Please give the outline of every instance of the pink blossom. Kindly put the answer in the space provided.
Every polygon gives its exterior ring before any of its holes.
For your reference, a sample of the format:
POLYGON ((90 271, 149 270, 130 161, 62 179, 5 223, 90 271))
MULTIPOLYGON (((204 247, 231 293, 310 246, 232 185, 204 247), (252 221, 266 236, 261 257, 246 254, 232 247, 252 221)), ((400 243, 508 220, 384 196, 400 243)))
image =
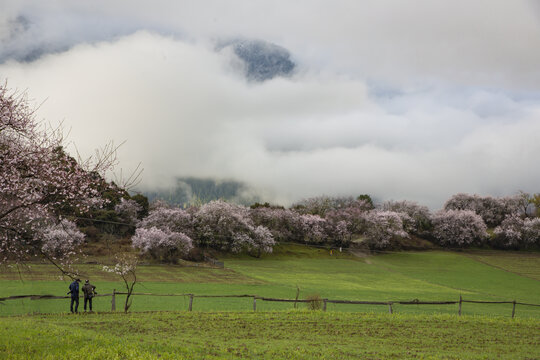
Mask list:
POLYGON ((150 211, 147 217, 143 219, 138 223, 138 227, 148 228, 152 227, 156 227, 163 230, 167 229, 171 231, 184 233, 189 235, 193 233, 193 219, 191 214, 181 208, 159 206, 150 211))
POLYGON ((402 220, 404 229, 409 233, 416 234, 420 234, 430 228, 431 224, 431 215, 428 208, 411 201, 403 200, 405 201, 388 201, 382 204, 381 209, 388 211, 392 211, 398 213, 402 220))
POLYGON ((132 245, 136 248, 140 249, 142 253, 149 253, 153 258, 168 261, 174 260, 175 258, 185 256, 193 247, 191 238, 184 234, 167 230, 162 230, 155 227, 149 228, 138 228, 132 238, 132 245))
POLYGON ((487 237, 487 227, 481 217, 472 210, 441 210, 434 215, 432 219, 433 223, 433 235, 442 246, 456 246, 461 247, 476 244, 481 244, 487 237))
POLYGON ((232 204, 222 201, 213 201, 201 206, 194 214, 194 223, 197 244, 202 247, 210 247, 224 251, 241 252, 247 252, 257 256, 262 252, 271 252, 273 246, 275 242, 270 231, 266 228, 262 226, 256 227, 249 213, 249 209, 243 206, 232 204))
POLYGON ((528 195, 523 193, 509 197, 495 198, 490 196, 482 197, 478 195, 472 195, 460 193, 452 196, 444 205, 444 210, 470 210, 481 216, 484 222, 489 226, 494 227, 500 224, 508 216, 512 214, 525 214, 528 203, 528 195))
POLYGON ((137 217, 142 208, 136 201, 129 199, 128 200, 121 198, 119 203, 115 206, 115 211, 124 222, 134 225, 137 221, 137 217))
MULTIPOLYGON (((81 213, 89 209, 89 205, 100 200, 101 196, 96 188, 101 175, 113 164, 107 158, 93 162, 89 159, 85 164, 81 164, 66 154, 63 149, 64 139, 60 129, 50 129, 35 120, 33 110, 29 107, 25 94, 10 92, 5 84, 0 86, 0 253, 0 262, 9 259, 21 262, 33 255, 39 255, 43 251, 51 251, 63 258, 71 252, 70 236, 64 236, 54 230, 49 229, 49 237, 44 241, 43 228, 52 222, 58 222, 59 217, 67 211, 73 213, 81 213), (60 254, 64 249, 68 253, 60 254), (60 242, 67 242, 64 247, 60 242)), ((70 234, 76 236, 74 232, 70 234)))
POLYGON ((368 211, 372 209, 372 205, 365 200, 358 200, 351 197, 337 197, 322 196, 305 199, 293 205, 292 209, 301 214, 307 214, 318 215, 322 217, 325 217, 328 211, 354 207, 361 209, 364 211, 368 211))
POLYGON ((84 242, 84 234, 80 232, 74 223, 64 219, 58 224, 48 226, 43 232, 41 236, 42 240, 42 251, 48 255, 57 259, 69 256, 75 254, 75 249, 84 242))
POLYGON ((495 244, 507 248, 515 248, 526 247, 533 244, 540 245, 540 218, 532 218, 534 219, 525 218, 516 214, 507 217, 494 231, 495 235, 496 235, 495 244))
POLYGON ((405 238, 409 235, 403 230, 403 223, 400 214, 392 211, 372 210, 363 215, 363 217, 366 223, 364 232, 368 245, 375 248, 384 248, 389 246, 394 238, 405 238))

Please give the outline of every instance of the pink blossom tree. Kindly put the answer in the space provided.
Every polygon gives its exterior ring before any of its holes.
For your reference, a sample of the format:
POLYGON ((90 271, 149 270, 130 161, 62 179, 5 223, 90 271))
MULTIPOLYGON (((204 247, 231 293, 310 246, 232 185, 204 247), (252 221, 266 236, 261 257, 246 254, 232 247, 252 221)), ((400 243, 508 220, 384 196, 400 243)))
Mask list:
POLYGON ((494 233, 496 236, 495 244, 507 248, 518 248, 522 244, 524 225, 524 219, 517 214, 512 214, 505 219, 501 224, 501 225, 495 228, 494 233))
POLYGON ((527 245, 535 244, 536 246, 540 245, 540 218, 536 217, 531 219, 527 217, 524 222, 524 226, 523 237, 527 245))
POLYGON ((293 242, 317 244, 330 243, 334 245, 343 245, 350 241, 351 232, 348 228, 354 229, 356 225, 356 219, 353 215, 361 213, 356 211, 357 208, 347 208, 339 210, 332 210, 328 211, 325 218, 318 215, 303 213, 278 207, 264 206, 260 206, 250 210, 250 216, 255 224, 263 226, 269 229, 275 241, 282 242, 293 242))
POLYGON ((385 248, 391 245, 392 240, 402 238, 407 238, 408 236, 407 232, 403 230, 403 223, 400 214, 392 211, 373 210, 364 214, 363 217, 366 223, 363 235, 366 237, 366 241, 369 247, 380 249, 385 248))
POLYGON ((300 215, 296 222, 297 233, 301 233, 301 236, 296 241, 315 243, 326 243, 338 246, 346 246, 351 240, 353 235, 362 233, 365 227, 365 223, 364 214, 374 208, 368 196, 362 198, 356 199, 352 197, 334 197, 322 196, 303 200, 293 205, 292 210, 300 215))
POLYGON ((326 212, 325 218, 328 224, 328 237, 334 239, 334 243, 339 246, 346 245, 351 241, 353 235, 358 235, 364 232, 366 225, 365 216, 372 208, 372 204, 364 200, 355 200, 355 201, 347 203, 346 206, 332 209, 326 212))
POLYGON ((255 225, 266 227, 271 233, 273 238, 276 242, 297 241, 297 238, 303 236, 298 234, 299 214, 288 209, 285 209, 281 207, 274 207, 267 205, 269 206, 260 206, 250 209, 249 215, 255 225))
POLYGON ((420 205, 415 202, 405 200, 403 201, 388 201, 382 204, 381 209, 385 211, 392 211, 400 214, 405 231, 411 234, 420 234, 431 228, 431 215, 429 209, 425 206, 420 205))
POLYGON ((328 233, 334 231, 331 229, 333 224, 328 223, 325 219, 317 215, 309 214, 302 214, 292 210, 278 207, 262 206, 250 210, 249 214, 255 224, 266 227, 271 233, 275 241, 282 242, 320 243, 326 242, 328 233))
POLYGON ((513 196, 498 198, 488 196, 482 197, 478 195, 472 195, 460 193, 452 196, 444 205, 444 210, 471 210, 481 216, 486 225, 493 227, 497 226, 508 216, 512 214, 517 214, 522 215, 526 213, 529 195, 524 193, 513 196))
POLYGON ((199 247, 208 247, 225 251, 229 251, 237 253, 246 252, 258 257, 263 252, 271 252, 275 242, 270 231, 266 228, 262 226, 255 226, 249 214, 249 209, 245 207, 221 201, 212 201, 202 205, 194 215, 194 220, 196 235, 196 241, 199 247))
POLYGON ((156 259, 164 261, 175 261, 178 257, 183 258, 193 249, 193 242, 192 237, 194 233, 192 215, 181 208, 162 206, 153 207, 153 208, 145 218, 138 222, 137 228, 135 234, 132 238, 132 245, 136 248, 140 249, 142 253, 146 253, 156 259))
POLYGON ((370 201, 363 199, 355 199, 352 197, 341 197, 319 196, 321 197, 316 197, 305 199, 293 204, 292 209, 301 214, 307 214, 318 215, 322 217, 325 217, 328 211, 339 209, 349 208, 350 207, 361 208, 365 211, 371 210, 373 207, 370 201))
POLYGON ((298 217, 297 229, 300 233, 302 238, 302 242, 310 243, 315 244, 321 244, 327 242, 327 231, 326 233, 327 224, 326 220, 318 215, 307 214, 303 214, 298 217))
MULTIPOLYGON (((84 212, 93 204, 101 202, 101 197, 95 185, 102 179, 101 175, 114 164, 113 153, 103 153, 94 158, 78 162, 66 154, 63 149, 63 139, 61 129, 50 129, 36 121, 25 94, 10 91, 4 83, 0 88, 0 262, 9 260, 21 262, 32 256, 46 256, 44 249, 51 248, 44 243, 41 230, 43 225, 42 219, 59 219, 68 208, 73 212, 84 212)), ((66 240, 68 237, 59 237, 58 241, 66 240)), ((57 250, 63 249, 63 246, 55 246, 57 250)))
POLYGON ((331 222, 327 220, 327 226, 326 230, 328 241, 333 245, 342 247, 343 246, 348 246, 352 239, 353 234, 350 230, 349 223, 343 220, 339 221, 335 221, 331 222))
POLYGON ((525 218, 516 214, 512 215, 507 217, 501 224, 501 225, 495 228, 494 233, 496 236, 494 240, 495 245, 505 248, 523 248, 535 244, 540 245, 540 218, 532 218, 534 219, 525 218))
POLYGON ((64 218, 60 223, 48 226, 43 231, 41 235, 42 241, 42 247, 41 251, 49 257, 53 259, 59 259, 68 258, 71 256, 76 254, 76 249, 83 244, 85 237, 83 233, 78 230, 76 224, 64 218))
POLYGON ((138 214, 141 212, 142 208, 136 201, 129 199, 121 198, 119 203, 116 205, 114 209, 122 221, 129 224, 134 225, 136 224, 138 218, 138 214))
POLYGON ((451 196, 445 203, 443 207, 444 210, 470 210, 474 211, 478 210, 479 206, 480 198, 478 195, 472 195, 463 193, 459 193, 451 196))
POLYGON ((472 210, 441 210, 433 215, 432 219, 433 225, 433 235, 440 245, 450 247, 455 246, 460 247, 464 247, 476 244, 481 244, 487 237, 487 227, 482 218, 472 210))
POLYGON ((185 234, 190 237, 194 237, 194 230, 193 215, 189 212, 183 209, 176 207, 169 207, 161 206, 155 208, 149 212, 148 216, 143 219, 138 223, 138 227, 146 228, 155 227, 159 229, 185 234))
POLYGON ((192 239, 183 233, 172 231, 166 227, 163 230, 153 226, 149 228, 137 228, 135 234, 132 238, 132 243, 133 247, 140 249, 143 254, 149 253, 154 258, 164 261, 173 262, 179 257, 185 257, 193 247, 192 239))

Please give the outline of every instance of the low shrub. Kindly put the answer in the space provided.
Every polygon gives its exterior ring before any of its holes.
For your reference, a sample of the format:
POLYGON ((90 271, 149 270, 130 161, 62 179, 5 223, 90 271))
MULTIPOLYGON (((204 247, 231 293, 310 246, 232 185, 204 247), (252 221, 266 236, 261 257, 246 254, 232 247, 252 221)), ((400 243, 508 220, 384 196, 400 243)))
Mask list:
POLYGON ((311 294, 306 297, 306 298, 309 302, 306 303, 309 310, 321 310, 322 308, 323 300, 319 294, 311 294))

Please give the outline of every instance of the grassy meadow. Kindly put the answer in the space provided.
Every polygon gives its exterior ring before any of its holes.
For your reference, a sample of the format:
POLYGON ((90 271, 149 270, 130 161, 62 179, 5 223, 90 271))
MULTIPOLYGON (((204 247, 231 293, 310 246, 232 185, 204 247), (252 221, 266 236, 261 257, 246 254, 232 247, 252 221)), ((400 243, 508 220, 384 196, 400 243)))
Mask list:
MULTIPOLYGON (((110 296, 94 298, 94 313, 68 314, 69 299, 32 300, 28 299, 8 300, 0 303, 0 359, 9 359, 280 359, 540 359, 540 307, 517 306, 515 319, 511 318, 512 304, 463 304, 463 316, 457 316, 458 305, 393 305, 394 314, 388 314, 388 306, 348 305, 328 304, 327 312, 308 310, 304 303, 294 309, 293 304, 257 301, 257 312, 253 312, 253 299, 195 298, 192 312, 188 312, 189 297, 156 297, 142 295, 135 296, 130 314, 121 313, 123 297, 117 296, 117 312, 111 312, 110 296)), ((229 256, 222 259, 226 267, 222 269, 192 264, 176 265, 140 265, 137 272, 140 282, 136 286, 136 292, 167 294, 249 294, 268 297, 295 298, 298 286, 301 299, 312 294, 331 299, 390 301, 418 299, 424 301, 458 300, 460 295, 469 300, 515 300, 530 303, 540 303, 540 254, 484 251, 450 252, 401 252, 372 256, 360 256, 297 245, 277 246, 275 253, 258 259, 246 256, 229 256)), ((30 264, 24 268, 4 267, 0 273, 0 297, 27 294, 65 295, 70 281, 58 278, 58 271, 48 264, 30 264)), ((103 272, 97 264, 81 264, 79 268, 84 277, 89 277, 102 294, 122 289, 122 284, 113 274, 103 272)))
POLYGON ((0 318, 0 358, 15 359, 230 359, 244 358, 263 359, 419 359, 536 359, 540 357, 540 332, 538 320, 530 319, 510 319, 468 316, 428 315, 321 312, 298 310, 256 313, 242 312, 163 312, 122 314, 110 313, 79 315, 54 314, 0 318))
MULTIPOLYGON (((437 251, 421 252, 406 252, 360 257, 345 253, 330 253, 324 249, 315 249, 298 245, 279 246, 274 254, 258 259, 246 256, 225 257, 225 269, 190 266, 142 265, 137 269, 140 283, 136 285, 136 292, 164 294, 194 293, 199 295, 244 294, 283 298, 295 298, 298 286, 301 300, 312 293, 328 299, 386 301, 431 300, 435 301, 458 300, 460 295, 467 300, 512 301, 540 304, 540 254, 528 253, 496 252, 471 251, 461 253, 437 251)), ((32 264, 20 273, 15 268, 4 268, 0 274, 0 296, 31 294, 65 295, 70 281, 58 279, 57 269, 45 264, 32 264)), ((21 299, 5 301, 0 306, 0 316, 33 313, 50 313, 67 312, 70 300, 38 300, 21 299)), ((182 311, 188 309, 189 297, 166 297, 134 296, 132 311, 182 311)), ((194 298, 193 311, 252 311, 253 299, 194 298)), ((102 272, 99 265, 86 264, 80 266, 81 272, 97 286, 98 293, 110 293, 115 289, 122 292, 122 284, 114 275, 102 272)), ((473 304, 465 303, 462 310, 463 315, 511 316, 512 304, 473 304)), ((416 314, 457 314, 457 305, 395 305, 394 312, 416 314)), ((387 313, 389 308, 382 306, 328 304, 328 311, 387 313)), ((259 300, 256 308, 261 311, 288 310, 294 306, 289 303, 264 302, 259 300)), ((516 316, 540 318, 540 309, 517 305, 516 316)), ((110 297, 99 297, 94 300, 94 311, 111 311, 110 297)), ((121 308, 122 296, 117 296, 117 310, 121 308)))

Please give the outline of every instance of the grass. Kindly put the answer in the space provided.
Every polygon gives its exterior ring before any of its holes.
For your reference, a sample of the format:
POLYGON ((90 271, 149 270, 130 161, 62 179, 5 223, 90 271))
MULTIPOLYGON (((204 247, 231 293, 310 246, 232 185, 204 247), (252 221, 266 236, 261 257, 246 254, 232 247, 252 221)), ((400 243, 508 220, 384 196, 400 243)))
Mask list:
POLYGON ((337 312, 303 311, 257 313, 219 312, 171 312, 122 314, 110 313, 75 316, 57 314, 0 318, 0 358, 15 359, 156 359, 231 359, 242 358, 265 359, 348 359, 352 358, 371 359, 409 359, 414 358, 439 359, 536 359, 540 357, 540 329, 537 319, 511 319, 479 317, 434 316, 397 314, 392 315, 365 313, 346 314, 337 312))
MULTIPOLYGON (((517 306, 516 319, 511 319, 512 305, 463 304, 463 316, 457 317, 457 305, 436 306, 395 305, 391 316, 386 306, 346 305, 328 304, 327 312, 307 310, 306 303, 293 310, 292 304, 257 301, 257 312, 253 312, 253 299, 194 298, 193 312, 186 312, 190 298, 135 296, 131 313, 110 312, 110 297, 99 297, 94 300, 94 314, 66 315, 70 300, 10 300, 0 303, 0 358, 13 359, 230 359, 243 358, 266 359, 346 359, 350 358, 373 359, 535 359, 540 358, 540 308, 517 306)), ((540 254, 495 252, 473 251, 456 253, 439 251, 395 253, 364 257, 295 245, 277 247, 274 254, 257 259, 247 256, 224 256, 225 268, 148 265, 138 267, 139 282, 135 291, 161 294, 182 293, 207 294, 253 294, 270 297, 294 298, 299 286, 301 300, 313 294, 332 299, 392 301, 407 300, 455 300, 459 298, 501 301, 516 299, 521 302, 540 303, 540 282, 536 276, 540 263, 540 254)), ((69 281, 60 279, 52 266, 44 264, 32 264, 20 274, 14 267, 0 270, 0 296, 27 294, 66 294, 69 281)), ((97 264, 83 264, 78 268, 97 285, 99 294, 123 289, 118 278, 101 271, 97 264)), ((117 296, 117 309, 121 309, 123 297, 117 296)))
MULTIPOLYGON (((194 266, 198 263, 189 266, 173 265, 142 265, 138 267, 137 275, 142 281, 161 282, 198 282, 221 283, 251 283, 255 281, 249 277, 244 276, 230 269, 221 269, 208 266, 194 266)), ((55 280, 62 281, 66 280, 60 274, 57 268, 47 263, 33 263, 17 267, 13 266, 0 268, 0 281, 4 280, 43 281, 48 281, 55 280)), ((94 281, 114 281, 118 279, 116 275, 102 271, 102 265, 92 264, 78 264, 77 268, 82 278, 90 278, 94 281)))
MULTIPOLYGON (((429 300, 458 300, 460 295, 469 300, 517 301, 529 303, 540 303, 540 282, 530 276, 520 275, 533 273, 535 268, 540 268, 540 254, 526 254, 527 261, 506 257, 502 251, 482 255, 482 261, 478 261, 476 252, 458 253, 436 251, 396 253, 358 258, 349 254, 336 252, 331 257, 327 250, 295 245, 277 247, 275 253, 259 259, 246 256, 224 258, 225 269, 194 267, 148 265, 139 267, 138 274, 141 283, 136 286, 136 292, 167 294, 175 293, 214 294, 251 294, 268 297, 295 298, 298 285, 301 299, 313 294, 332 299, 386 301, 429 300)), ((27 294, 44 294, 65 295, 69 282, 56 279, 57 273, 51 265, 35 264, 21 278, 15 269, 6 269, 0 273, 0 296, 27 294)), ((69 300, 6 300, 0 307, 0 316, 35 312, 44 313, 66 312, 69 300)), ((135 296, 132 311, 187 310, 189 299, 184 297, 163 297, 135 296)), ((193 305, 195 311, 252 311, 253 299, 209 299, 195 298, 193 305)), ((122 290, 122 284, 112 275, 101 271, 97 265, 85 264, 80 268, 97 286, 98 293, 111 293, 113 289, 122 290)), ((507 317, 511 315, 512 305, 487 305, 463 304, 463 315, 490 315, 507 317)), ((434 313, 457 314, 457 305, 424 306, 394 305, 394 311, 398 313, 429 314, 434 313)), ((386 313, 389 309, 384 306, 369 306, 328 304, 329 311, 386 313)), ((257 309, 263 311, 292 309, 292 304, 257 301, 257 309)), ((540 318, 540 309, 517 305, 516 316, 540 318)), ((94 306, 97 311, 110 311, 110 298, 95 298, 94 306)), ((123 300, 120 296, 116 304, 121 304, 123 300)))
POLYGON ((525 252, 504 251, 494 251, 481 250, 477 251, 471 251, 466 254, 477 261, 478 261, 513 273, 540 281, 540 258, 538 253, 534 252, 529 253, 525 252))
MULTIPOLYGON (((298 258, 278 255, 274 258, 268 258, 258 265, 255 260, 244 259, 227 261, 227 266, 243 274, 276 286, 286 287, 289 298, 293 297, 298 283, 304 296, 310 293, 319 293, 323 297, 335 299, 349 299, 385 301, 390 300, 458 300, 460 295, 469 300, 482 300, 503 301, 516 299, 523 302, 539 303, 540 297, 540 283, 536 280, 506 271, 474 260, 462 253, 456 253, 432 251, 428 252, 406 252, 360 258, 317 256, 298 258)), ((476 305, 468 304, 463 306, 466 314, 489 314, 508 315, 512 305, 476 305)), ((397 311, 455 313, 456 309, 450 306, 441 306, 407 307, 401 306, 397 311)), ((538 309, 530 308, 519 308, 520 314, 530 316, 540 316, 538 309)), ((531 261, 527 266, 540 266, 540 256, 536 256, 534 265, 531 261)), ((344 309, 345 306, 329 305, 336 309, 344 309)))

